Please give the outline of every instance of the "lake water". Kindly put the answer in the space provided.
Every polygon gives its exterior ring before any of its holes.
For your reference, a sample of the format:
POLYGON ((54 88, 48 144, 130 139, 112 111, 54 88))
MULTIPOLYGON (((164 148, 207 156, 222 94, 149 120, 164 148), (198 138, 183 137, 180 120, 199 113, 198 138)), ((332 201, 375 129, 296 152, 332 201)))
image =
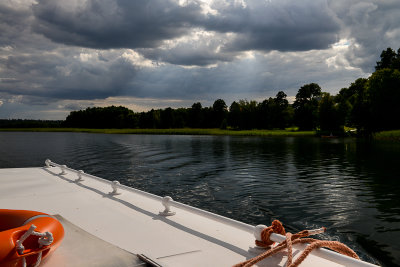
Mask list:
POLYGON ((329 231, 320 238, 340 241, 350 246, 365 260, 386 266, 400 266, 400 144, 383 142, 360 142, 353 139, 323 139, 311 137, 235 137, 203 136, 117 135, 75 133, 44 133, 0 132, 0 168, 44 166, 45 158, 111 180, 118 180, 124 184, 162 196, 169 195, 178 201, 254 225, 261 224, 269 225, 272 219, 280 219, 289 231, 293 232, 307 228, 327 227, 329 231))

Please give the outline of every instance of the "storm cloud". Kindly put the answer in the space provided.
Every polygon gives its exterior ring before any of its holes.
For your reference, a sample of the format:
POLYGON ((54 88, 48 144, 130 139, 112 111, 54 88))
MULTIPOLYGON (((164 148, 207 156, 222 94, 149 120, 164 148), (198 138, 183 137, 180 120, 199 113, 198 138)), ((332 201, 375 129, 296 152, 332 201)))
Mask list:
POLYGON ((337 40, 337 35, 340 29, 338 20, 325 1, 280 1, 276 2, 255 0, 243 1, 212 1, 208 9, 204 9, 204 3, 197 1, 186 1, 184 5, 176 1, 152 0, 144 2, 124 0, 84 1, 70 1, 63 3, 51 0, 42 0, 33 5, 34 20, 32 29, 58 43, 94 48, 108 49, 113 48, 154 48, 143 53, 149 56, 175 64, 192 65, 206 65, 220 61, 233 60, 238 54, 233 52, 253 50, 305 51, 312 49, 326 49, 337 40), (170 49, 162 49, 170 46, 168 41, 183 37, 180 43, 170 49), (197 31, 209 34, 199 41, 192 33, 197 31), (193 40, 202 43, 202 39, 206 42, 206 46, 193 44, 193 40), (230 33, 234 36, 222 36, 215 33, 230 33), (191 45, 190 51, 185 43, 191 45), (219 52, 214 53, 217 47, 219 52))
POLYGON ((288 51, 304 51, 314 49, 325 49, 337 41, 337 35, 340 29, 339 22, 335 15, 330 9, 325 1, 290 1, 286 0, 278 1, 264 1, 250 0, 248 1, 239 1, 223 2, 215 1, 214 7, 223 15, 214 15, 207 23, 207 28, 215 30, 219 32, 231 32, 236 34, 231 43, 228 44, 225 49, 239 51, 254 50, 271 51, 269 50, 288 51))
POLYGON ((179 37, 189 33, 196 21, 202 21, 202 7, 196 2, 191 2, 183 6, 172 0, 152 0, 142 1, 120 0, 59 1, 49 0, 41 0, 32 6, 35 19, 33 23, 33 30, 56 42, 71 45, 102 49, 113 48, 132 48, 155 47, 159 46, 163 40, 167 40, 179 37))
POLYGON ((0 3, 0 117, 18 117, 62 119, 73 109, 88 106, 120 103, 137 111, 150 108, 188 106, 192 103, 201 101, 203 105, 211 105, 216 98, 223 98, 229 105, 233 100, 246 99, 261 100, 274 95, 281 89, 293 98, 299 88, 306 83, 318 82, 324 91, 336 93, 359 77, 368 77, 373 70, 381 51, 388 47, 399 48, 400 38, 400 2, 395 0, 382 1, 374 0, 303 0, 299 1, 277 0, 149 0, 145 1, 117 0, 86 1, 26 0, 7 0, 0 3))

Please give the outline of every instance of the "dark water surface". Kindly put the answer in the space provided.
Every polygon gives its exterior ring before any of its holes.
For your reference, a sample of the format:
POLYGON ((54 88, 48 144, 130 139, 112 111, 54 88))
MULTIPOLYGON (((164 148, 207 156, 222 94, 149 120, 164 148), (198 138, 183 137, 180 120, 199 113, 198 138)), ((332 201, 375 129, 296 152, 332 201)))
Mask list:
POLYGON ((111 180, 118 180, 124 184, 159 195, 169 195, 178 201, 254 225, 261 224, 269 225, 272 219, 280 219, 290 231, 326 226, 329 231, 320 238, 341 241, 353 248, 365 260, 386 266, 400 266, 400 144, 380 142, 367 143, 349 139, 322 139, 310 137, 227 137, 203 136, 112 135, 76 133, 40 133, 0 132, 0 168, 44 166, 45 158, 111 180))

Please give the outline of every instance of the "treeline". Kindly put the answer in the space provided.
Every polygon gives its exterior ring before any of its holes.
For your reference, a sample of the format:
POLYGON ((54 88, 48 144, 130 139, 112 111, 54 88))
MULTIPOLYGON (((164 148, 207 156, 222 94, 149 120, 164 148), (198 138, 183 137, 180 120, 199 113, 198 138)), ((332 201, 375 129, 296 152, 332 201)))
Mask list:
POLYGON ((64 123, 64 121, 62 120, 38 120, 18 119, 0 119, 0 128, 57 128, 61 127, 64 123))
POLYGON ((88 108, 84 110, 74 111, 66 118, 65 126, 69 127, 102 128, 188 128, 217 128, 252 129, 257 128, 262 129, 285 128, 292 125, 293 109, 286 99, 286 94, 280 91, 275 98, 270 98, 260 103, 253 101, 242 100, 232 103, 229 110, 224 100, 220 99, 216 100, 211 107, 202 107, 202 104, 198 102, 193 104, 190 108, 182 108, 174 109, 170 108, 153 110, 146 112, 136 113, 122 106, 117 107, 113 106, 102 108, 98 107, 88 108))
POLYGON ((125 107, 119 106, 120 107, 113 106, 108 107, 98 107, 88 108, 84 110, 70 112, 65 121, 63 125, 67 127, 88 128, 97 128, 101 129, 106 128, 137 128, 137 114, 125 107))
POLYGON ((238 130, 251 129, 283 129, 293 126, 298 126, 300 130, 312 130, 318 128, 322 131, 339 132, 343 130, 344 118, 340 119, 334 99, 327 93, 322 93, 319 84, 311 83, 301 87, 296 96, 296 100, 293 104, 289 104, 286 94, 281 90, 274 98, 270 97, 261 102, 244 100, 235 101, 228 107, 223 99, 218 99, 209 107, 203 107, 201 103, 195 103, 189 108, 182 108, 174 109, 170 108, 151 110, 147 112, 136 113, 123 106, 93 107, 78 111, 72 111, 66 119, 64 126, 68 127, 89 128, 183 128, 229 128, 238 130))
POLYGON ((228 107, 223 99, 217 99, 211 107, 203 107, 200 102, 195 103, 189 108, 171 108, 152 110, 146 112, 136 113, 124 107, 117 107, 113 106, 104 108, 96 107, 78 111, 74 111, 66 118, 65 126, 70 127, 101 128, 181 128, 185 127, 200 128, 263 129, 282 129, 296 125, 301 130, 318 130, 322 133, 342 134, 345 126, 357 128, 358 134, 369 135, 374 132, 400 128, 400 110, 399 106, 400 94, 400 49, 396 52, 389 47, 381 53, 380 59, 375 66, 375 71, 368 79, 360 78, 355 81, 347 88, 342 88, 337 95, 332 95, 326 92, 322 92, 321 87, 315 83, 306 84, 299 89, 293 104, 289 104, 286 94, 281 90, 274 98, 270 97, 261 102, 244 100, 235 101, 228 107))
POLYGON ((332 98, 335 104, 340 121, 343 125, 350 126, 357 128, 358 132, 367 135, 376 132, 386 130, 400 129, 400 48, 395 52, 392 48, 388 48, 381 53, 380 58, 375 67, 375 71, 368 79, 360 78, 355 81, 347 88, 341 89, 338 95, 332 98))

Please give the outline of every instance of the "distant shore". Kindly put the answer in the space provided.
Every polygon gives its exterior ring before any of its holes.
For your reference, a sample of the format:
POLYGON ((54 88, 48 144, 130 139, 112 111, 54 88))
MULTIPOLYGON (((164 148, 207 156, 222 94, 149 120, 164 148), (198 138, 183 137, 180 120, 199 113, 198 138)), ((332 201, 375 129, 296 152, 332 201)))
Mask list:
POLYGON ((241 136, 315 136, 317 131, 298 131, 294 129, 278 130, 237 130, 209 129, 187 128, 163 129, 99 129, 77 128, 0 128, 0 131, 4 131, 31 132, 73 132, 94 133, 117 134, 149 134, 172 135, 218 135, 241 136))
POLYGON ((375 134, 374 138, 380 140, 387 140, 400 141, 400 130, 391 130, 389 131, 385 131, 379 132, 375 134))
MULTIPOLYGON (((78 128, 0 128, 0 132, 72 132, 93 133, 116 134, 143 134, 166 135, 206 135, 229 136, 317 136, 317 131, 299 131, 294 128, 290 128, 283 130, 243 130, 221 129, 212 129, 185 128, 163 129, 100 129, 78 128)), ((400 130, 393 130, 389 131, 383 131, 375 134, 373 139, 380 140, 387 140, 400 141, 400 130)))

